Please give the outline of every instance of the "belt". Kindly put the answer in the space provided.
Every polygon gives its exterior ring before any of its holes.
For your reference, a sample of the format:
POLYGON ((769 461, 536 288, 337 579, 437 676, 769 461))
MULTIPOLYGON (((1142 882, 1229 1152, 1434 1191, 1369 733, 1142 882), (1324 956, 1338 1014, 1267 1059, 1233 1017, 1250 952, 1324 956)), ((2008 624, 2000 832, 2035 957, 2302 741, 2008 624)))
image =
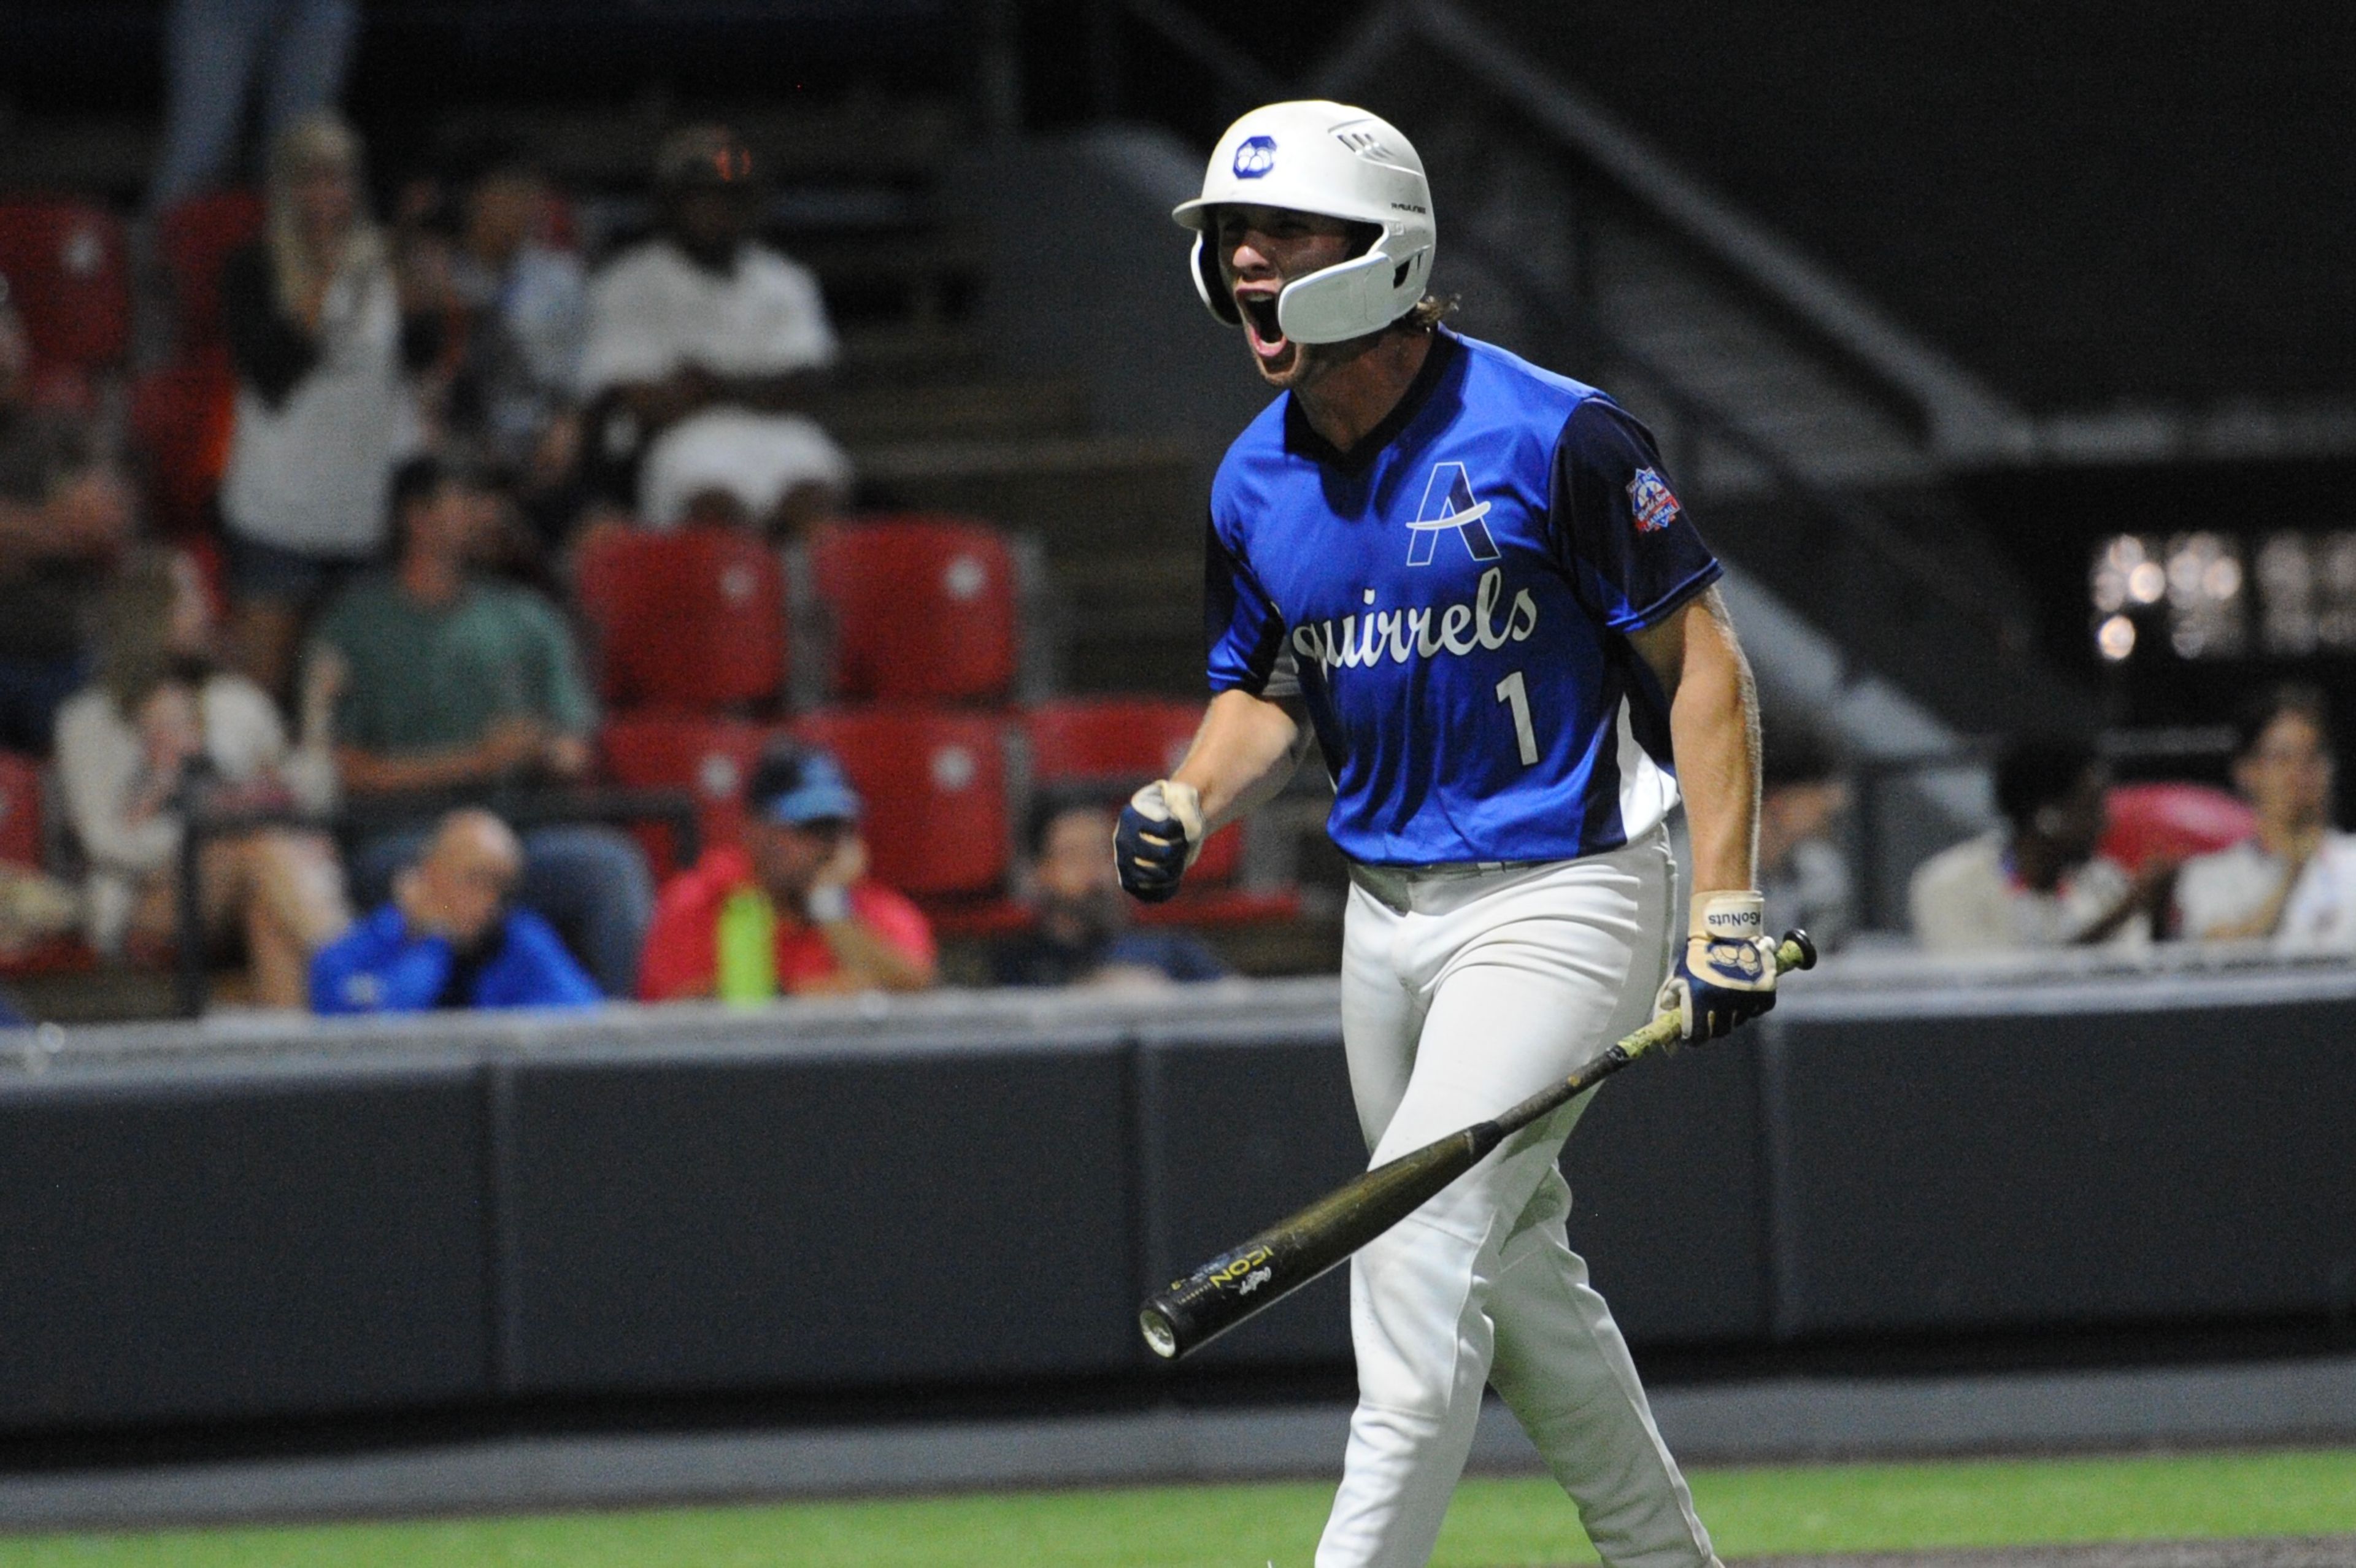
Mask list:
POLYGON ((1350 861, 1346 869, 1351 881, 1395 912, 1405 913, 1411 910, 1415 891, 1419 888, 1481 876, 1526 869, 1557 862, 1546 860, 1450 862, 1414 866, 1379 866, 1350 861))

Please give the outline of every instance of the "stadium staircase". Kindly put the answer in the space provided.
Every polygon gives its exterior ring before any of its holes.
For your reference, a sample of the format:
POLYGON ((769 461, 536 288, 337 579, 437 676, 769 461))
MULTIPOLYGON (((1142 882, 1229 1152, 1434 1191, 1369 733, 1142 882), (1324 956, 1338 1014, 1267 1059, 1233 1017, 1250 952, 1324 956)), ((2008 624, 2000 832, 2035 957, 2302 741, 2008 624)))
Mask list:
MULTIPOLYGON (((1181 560, 1197 548, 1205 472, 1200 450, 1180 440, 1102 432, 1082 383, 1000 364, 973 322, 987 268, 970 229, 940 196, 941 181, 967 142, 968 107, 951 99, 851 95, 825 109, 780 112, 774 101, 701 111, 732 123, 768 159, 772 237, 818 274, 843 339, 844 361, 815 413, 856 460, 863 506, 889 510, 964 513, 1038 539, 1046 567, 1051 664, 1066 688, 1088 691, 1195 689, 1200 636, 1192 605, 1199 567, 1181 560), (1114 571, 1103 549, 1108 530, 1142 553, 1114 571)), ((647 225, 644 174, 659 126, 621 118, 528 108, 487 108, 448 115, 438 134, 451 143, 506 133, 543 150, 554 173, 573 189, 601 193, 580 202, 584 238, 606 242, 647 225)))

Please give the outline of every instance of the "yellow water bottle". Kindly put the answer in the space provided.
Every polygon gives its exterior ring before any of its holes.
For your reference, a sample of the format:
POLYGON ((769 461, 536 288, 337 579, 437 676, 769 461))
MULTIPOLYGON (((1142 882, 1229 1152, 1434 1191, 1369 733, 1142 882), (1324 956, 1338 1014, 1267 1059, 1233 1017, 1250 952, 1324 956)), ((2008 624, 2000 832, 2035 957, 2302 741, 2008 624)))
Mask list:
POLYGON ((721 909, 716 930, 716 995, 730 1005, 756 1006, 777 996, 775 941, 776 912, 767 894, 756 886, 733 892, 721 909))

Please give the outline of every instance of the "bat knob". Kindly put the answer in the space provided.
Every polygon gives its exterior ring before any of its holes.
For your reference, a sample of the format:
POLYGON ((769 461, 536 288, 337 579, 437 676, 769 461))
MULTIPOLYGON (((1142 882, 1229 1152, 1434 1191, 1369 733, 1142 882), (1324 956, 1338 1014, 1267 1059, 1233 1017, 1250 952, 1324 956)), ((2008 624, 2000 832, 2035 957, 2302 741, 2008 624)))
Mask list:
POLYGON ((1818 961, 1818 950, 1805 930, 1794 928, 1786 931, 1778 946, 1797 948, 1798 957, 1789 967, 1805 970, 1813 968, 1818 961))

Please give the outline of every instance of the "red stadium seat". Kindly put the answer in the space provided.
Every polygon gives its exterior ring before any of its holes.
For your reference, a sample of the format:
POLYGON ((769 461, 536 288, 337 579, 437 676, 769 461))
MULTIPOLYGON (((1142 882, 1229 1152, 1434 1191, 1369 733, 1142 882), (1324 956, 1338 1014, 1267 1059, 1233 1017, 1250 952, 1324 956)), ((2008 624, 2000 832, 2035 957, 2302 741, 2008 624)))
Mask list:
MULTIPOLYGON (((37 870, 44 863, 41 770, 35 759, 0 752, 0 861, 37 870)), ((96 966, 95 955, 80 938, 70 935, 39 940, 19 949, 0 949, 0 976, 16 977, 84 972, 96 966)))
POLYGON ((865 801, 865 832, 874 873, 884 883, 922 900, 985 900, 997 893, 1010 870, 1007 773, 1000 721, 990 716, 908 708, 880 708, 809 713, 789 726, 798 738, 834 752, 865 801))
POLYGON ((178 316, 178 357, 184 362, 226 363, 226 348, 220 320, 220 274, 227 256, 262 235, 264 216, 262 199, 250 190, 224 190, 199 196, 176 205, 159 219, 157 247, 172 279, 178 316))
POLYGON ((668 534, 611 531, 591 544, 581 560, 578 587, 581 606, 599 634, 603 694, 615 704, 693 713, 761 705, 776 696, 786 670, 786 638, 783 570, 775 553, 752 535, 728 529, 693 528, 668 534))
POLYGON ((2107 793, 2108 825, 2098 852, 2133 872, 2157 858, 2181 859, 2223 848, 2252 836, 2256 827, 2251 807, 2233 795, 2211 786, 2181 783, 2144 783, 2114 786, 2107 793))
POLYGON ((0 203, 0 276, 6 279, 9 296, 25 326, 37 379, 73 378, 121 360, 128 343, 130 300, 123 236, 120 221, 102 208, 65 197, 0 203))
POLYGON ((809 544, 812 586, 833 623, 833 656, 826 689, 836 699, 883 701, 988 701, 1007 694, 1017 673, 1019 638, 1015 561, 1005 539, 989 525, 954 517, 913 516, 821 528, 809 544))
POLYGON ((1105 782, 1136 784, 1166 775, 1182 759, 1202 718, 1205 705, 1194 699, 1141 697, 1080 697, 1057 699, 1035 705, 1023 715, 1033 779, 1043 784, 1105 782))
MULTIPOLYGON (((598 741, 605 772, 616 783, 635 787, 689 789, 698 797, 699 833, 705 847, 733 845, 740 838, 743 818, 742 788, 775 728, 743 720, 659 714, 641 714, 614 718, 604 726, 598 741)), ((648 826, 638 833, 658 878, 676 869, 679 858, 668 828, 648 826)))
POLYGON ((166 533, 192 536, 209 525, 211 503, 223 475, 235 422, 235 378, 224 364, 171 366, 142 376, 132 385, 128 414, 131 432, 150 460, 148 498, 155 519, 166 533))
MULTIPOLYGON (((1167 775, 1183 757, 1203 715, 1200 701, 1148 697, 1089 697, 1057 699, 1033 707, 1024 716, 1032 782, 1044 793, 1096 790, 1109 797, 1124 796, 1143 784, 1167 775)), ((1242 856, 1240 824, 1215 835, 1187 874, 1188 886, 1197 888, 1231 882, 1242 856)))
POLYGON ((0 861, 35 869, 41 868, 44 859, 42 840, 40 769, 35 760, 10 752, 0 752, 0 861))

